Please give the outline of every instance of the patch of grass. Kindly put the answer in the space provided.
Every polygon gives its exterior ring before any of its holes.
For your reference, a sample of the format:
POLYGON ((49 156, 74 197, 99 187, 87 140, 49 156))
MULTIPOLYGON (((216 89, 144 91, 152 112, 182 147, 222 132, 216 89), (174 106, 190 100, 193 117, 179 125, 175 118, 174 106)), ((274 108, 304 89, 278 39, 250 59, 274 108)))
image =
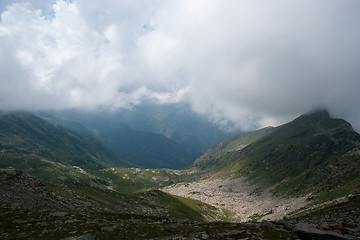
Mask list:
POLYGON ((221 208, 223 215, 221 218, 222 221, 233 222, 237 222, 237 219, 235 217, 236 213, 224 208, 222 210, 221 208))
POLYGON ((101 177, 108 179, 111 183, 112 188, 116 191, 124 193, 134 193, 143 192, 152 189, 156 189, 172 184, 180 182, 186 182, 188 178, 195 174, 188 174, 188 170, 155 169, 126 168, 106 168, 108 169, 99 170, 96 174, 101 177))
POLYGON ((259 220, 264 217, 273 213, 273 212, 271 209, 269 212, 262 214, 256 213, 251 216, 250 215, 250 219, 255 220, 255 221, 259 220))
POLYGON ((77 167, 70 166, 55 162, 42 158, 35 156, 14 155, 10 156, 4 155, 0 155, 0 167, 8 167, 10 166, 15 169, 20 170, 33 177, 45 183, 49 183, 53 184, 73 186, 91 186, 101 188, 106 188, 108 184, 107 180, 100 177, 96 175, 96 171, 92 170, 83 170, 77 167))
POLYGON ((191 191, 193 192, 189 192, 189 194, 195 195, 199 195, 201 193, 197 191, 191 191))
MULTIPOLYGON (((201 218, 202 219, 213 220, 218 219, 221 214, 218 209, 213 206, 207 204, 200 201, 188 198, 186 198, 178 196, 173 196, 172 194, 172 197, 180 202, 192 210, 200 214, 201 218)), ((176 212, 183 214, 184 210, 185 209, 179 208, 181 209, 176 209, 176 212)))

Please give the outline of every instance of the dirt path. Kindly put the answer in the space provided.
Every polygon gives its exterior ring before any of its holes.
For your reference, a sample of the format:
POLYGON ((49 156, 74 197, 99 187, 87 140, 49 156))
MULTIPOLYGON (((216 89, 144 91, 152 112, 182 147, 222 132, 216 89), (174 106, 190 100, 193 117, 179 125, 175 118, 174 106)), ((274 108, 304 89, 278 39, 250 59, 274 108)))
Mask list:
POLYGON ((257 192, 256 191, 255 187, 246 182, 244 178, 240 178, 238 179, 229 179, 223 180, 219 179, 215 180, 189 183, 182 183, 166 187, 160 190, 174 195, 186 197, 198 200, 214 206, 221 209, 226 209, 224 213, 229 214, 228 210, 234 214, 233 218, 237 221, 244 222, 254 219, 259 220, 277 220, 294 211, 306 205, 305 198, 281 198, 273 196, 269 191, 257 192))

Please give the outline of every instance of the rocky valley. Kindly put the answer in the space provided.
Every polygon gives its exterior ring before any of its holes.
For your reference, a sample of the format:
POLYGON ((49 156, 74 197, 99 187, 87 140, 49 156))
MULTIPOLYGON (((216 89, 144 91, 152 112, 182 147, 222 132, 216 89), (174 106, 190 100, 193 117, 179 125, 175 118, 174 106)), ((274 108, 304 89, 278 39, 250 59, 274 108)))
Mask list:
POLYGON ((86 134, 76 133, 51 124, 31 113, 1 113, 0 118, 0 209, 0 239, 204 239, 360 239, 360 137, 345 120, 331 118, 325 110, 319 110, 301 116, 293 121, 275 128, 267 128, 235 136, 217 144, 202 155, 189 167, 177 170, 163 168, 151 169, 133 167, 112 153, 101 142, 86 134))

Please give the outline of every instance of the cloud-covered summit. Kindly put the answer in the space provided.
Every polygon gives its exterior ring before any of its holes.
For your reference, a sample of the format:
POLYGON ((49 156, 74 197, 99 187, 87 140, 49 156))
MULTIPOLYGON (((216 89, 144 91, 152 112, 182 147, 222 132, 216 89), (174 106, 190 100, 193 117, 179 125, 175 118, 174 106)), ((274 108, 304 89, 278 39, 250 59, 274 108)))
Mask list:
POLYGON ((1 4, 0 41, 0 109, 26 109, 31 110, 73 108, 109 108, 130 107, 143 102, 150 101, 159 103, 188 102, 196 112, 206 114, 214 121, 226 125, 229 120, 235 122, 244 129, 279 123, 317 106, 327 106, 334 115, 348 119, 356 128, 360 129, 359 93, 360 85, 360 29, 357 25, 360 21, 360 2, 356 0, 314 0, 274 0, 222 1, 218 0, 170 1, 120 1, 116 0, 98 1, 94 0, 50 1, 5 1, 1 4))

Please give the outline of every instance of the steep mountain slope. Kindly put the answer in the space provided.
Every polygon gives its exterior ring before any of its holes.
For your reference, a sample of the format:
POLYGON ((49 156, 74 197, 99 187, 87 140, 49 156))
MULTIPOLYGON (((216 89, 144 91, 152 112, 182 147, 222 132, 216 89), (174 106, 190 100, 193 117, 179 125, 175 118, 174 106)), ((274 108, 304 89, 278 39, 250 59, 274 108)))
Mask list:
POLYGON ((189 165, 209 147, 231 135, 222 131, 216 124, 210 123, 207 119, 192 112, 189 106, 182 104, 156 105, 149 104, 147 105, 138 105, 135 110, 102 111, 94 111, 88 112, 75 110, 53 111, 42 112, 36 113, 40 116, 54 124, 63 126, 77 132, 86 133, 93 135, 102 141, 118 156, 141 167, 154 168, 164 167, 169 168, 181 168, 189 165))
POLYGON ((76 112, 66 113, 41 113, 40 115, 53 123, 67 127, 75 131, 91 134, 100 140, 119 157, 126 160, 134 165, 138 167, 155 168, 173 168, 175 169, 190 165, 201 153, 193 148, 174 141, 161 134, 151 132, 136 130, 130 128, 121 121, 121 116, 115 116, 110 113, 76 112))
POLYGON ((210 147, 232 135, 232 133, 227 133, 220 129, 218 125, 212 123, 204 116, 199 115, 194 112, 189 105, 181 103, 175 104, 166 104, 162 105, 154 104, 145 104, 137 105, 135 110, 120 110, 117 114, 117 118, 122 122, 131 128, 137 130, 161 134, 172 140, 188 147, 191 147, 200 152, 205 152, 210 147))
POLYGON ((269 127, 256 131, 242 134, 234 136, 224 141, 219 143, 208 150, 194 162, 193 166, 195 166, 203 171, 207 171, 212 172, 217 170, 221 170, 227 167, 228 165, 232 165, 235 159, 232 158, 236 156, 234 154, 241 150, 250 144, 261 138, 275 130, 275 128, 269 127))
POLYGON ((135 166, 147 168, 168 168, 177 169, 192 164, 194 160, 200 155, 200 153, 189 147, 180 144, 160 134, 153 133, 133 130, 128 127, 121 124, 109 125, 104 127, 94 135, 100 139, 118 156, 130 162, 135 166))
POLYGON ((318 110, 301 116, 289 123, 273 129, 267 129, 239 136, 240 139, 249 136, 258 136, 244 144, 233 141, 228 142, 213 154, 201 158, 195 162, 194 166, 204 169, 214 164, 214 158, 221 168, 213 173, 217 176, 227 176, 238 177, 243 176, 262 187, 274 186, 274 192, 295 194, 318 193, 319 197, 338 197, 359 190, 360 182, 360 135, 353 130, 350 124, 343 120, 330 118, 327 110, 318 110))
POLYGON ((114 155, 99 141, 88 135, 78 134, 61 127, 57 127, 38 117, 30 113, 22 112, 14 112, 8 113, 2 112, 0 115, 0 159, 7 160, 19 156, 25 157, 27 156, 32 158, 36 156, 69 165, 73 165, 85 168, 90 168, 95 169, 103 167, 109 164, 114 165, 127 166, 127 164, 114 155))

